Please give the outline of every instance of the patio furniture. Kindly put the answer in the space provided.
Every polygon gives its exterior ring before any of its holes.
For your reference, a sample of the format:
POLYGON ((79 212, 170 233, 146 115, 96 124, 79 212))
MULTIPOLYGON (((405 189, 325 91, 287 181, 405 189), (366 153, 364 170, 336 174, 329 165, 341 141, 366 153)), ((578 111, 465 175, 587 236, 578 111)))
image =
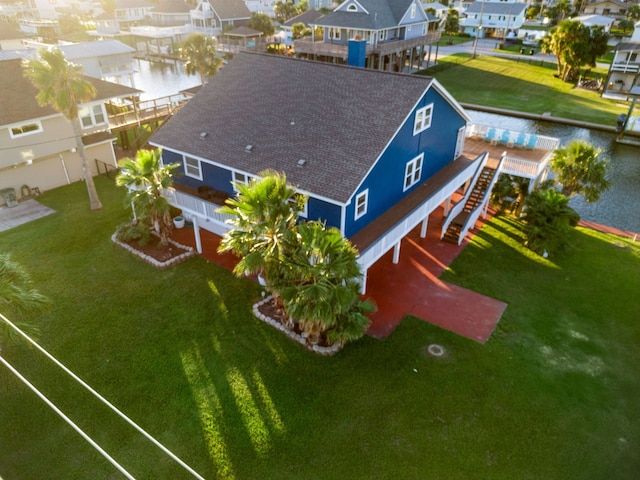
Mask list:
POLYGON ((487 142, 494 143, 496 140, 496 129, 492 127, 490 127, 487 131, 483 139, 487 142))
POLYGON ((499 143, 502 144, 509 144, 510 142, 510 140, 511 134, 509 130, 504 130, 501 134, 499 138, 499 143))
POLYGON ((15 207, 19 204, 16 198, 16 192, 14 188, 6 188, 1 190, 0 189, 0 194, 4 199, 7 206, 8 207, 15 207))
POLYGON ((520 148, 524 148, 525 143, 526 139, 526 134, 522 132, 520 132, 517 136, 515 140, 514 139, 514 144, 515 146, 520 148))
POLYGON ((526 140, 525 148, 530 149, 534 149, 537 144, 538 138, 538 136, 534 134, 530 134, 528 137, 527 142, 526 140))

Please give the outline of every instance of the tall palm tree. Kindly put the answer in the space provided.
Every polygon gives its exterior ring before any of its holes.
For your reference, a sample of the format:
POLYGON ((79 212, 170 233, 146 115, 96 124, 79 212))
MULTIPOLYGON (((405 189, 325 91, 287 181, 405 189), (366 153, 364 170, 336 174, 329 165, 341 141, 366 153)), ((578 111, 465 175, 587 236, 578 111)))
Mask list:
POLYGON ((569 197, 576 194, 582 194, 587 202, 595 202, 599 200, 601 193, 605 191, 610 187, 610 183, 606 178, 607 160, 600 158, 602 151, 585 141, 575 140, 564 148, 556 150, 552 159, 552 169, 556 175, 555 181, 562 186, 562 193, 569 197))
POLYGON ((119 161, 120 172, 116 178, 116 185, 128 187, 127 201, 132 203, 139 220, 150 228, 155 228, 163 245, 167 244, 173 228, 170 205, 163 195, 163 191, 170 188, 173 183, 172 171, 177 168, 178 164, 163 165, 161 157, 162 150, 158 148, 154 150, 139 149, 135 159, 125 158, 119 161))
POLYGON ((24 74, 39 91, 35 98, 40 106, 50 106, 71 122, 76 145, 76 149, 81 159, 83 176, 86 184, 90 201, 91 210, 98 210, 102 208, 92 176, 87 165, 85 149, 82 141, 80 121, 78 115, 78 105, 87 102, 96 96, 96 88, 84 77, 82 67, 68 62, 61 50, 55 48, 39 50, 39 57, 23 62, 24 74))
POLYGON ((219 212, 231 215, 233 228, 224 235, 220 247, 221 252, 232 251, 241 258, 233 271, 238 275, 248 274, 258 274, 265 278, 268 289, 277 295, 271 288, 277 281, 281 274, 282 262, 289 244, 286 238, 290 234, 303 208, 306 199, 295 194, 295 190, 287 184, 286 175, 272 171, 265 171, 260 174, 262 178, 258 180, 253 180, 247 184, 236 183, 237 197, 228 199, 219 212))
POLYGON ((222 59, 217 56, 217 49, 216 40, 212 37, 207 36, 201 33, 193 33, 182 42, 179 48, 179 56, 185 61, 184 65, 186 73, 190 75, 200 74, 201 84, 204 85, 206 77, 211 77, 215 75, 219 69, 222 63, 222 59))
MULTIPOLYGON (((17 317, 19 320, 29 314, 45 311, 49 305, 48 299, 33 288, 30 278, 20 265, 12 261, 9 255, 3 253, 0 257, 0 313, 17 317)), ((5 322, 0 317, 0 352, 3 340, 10 340, 14 341, 18 339, 16 332, 5 322)), ((14 323, 31 334, 38 330, 31 324, 16 320, 14 323)))

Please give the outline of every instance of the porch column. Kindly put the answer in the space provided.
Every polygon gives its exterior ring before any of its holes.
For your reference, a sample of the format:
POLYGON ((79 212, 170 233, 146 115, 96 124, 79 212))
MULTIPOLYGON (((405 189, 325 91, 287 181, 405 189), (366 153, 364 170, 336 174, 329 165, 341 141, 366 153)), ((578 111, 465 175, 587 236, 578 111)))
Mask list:
POLYGON ((202 254, 202 247, 200 233, 200 229, 198 223, 198 217, 194 215, 193 214, 192 218, 194 233, 195 240, 196 244, 196 249, 199 254, 202 254))
POLYGON ((362 276, 360 282, 360 294, 363 295, 366 293, 367 277, 367 275, 368 269, 366 269, 362 272, 362 276))
POLYGON ((395 244, 394 249, 393 258, 393 262, 394 264, 398 264, 399 263, 400 249, 401 244, 401 240, 395 244))
POLYGON ((444 206, 444 211, 443 215, 445 218, 448 214, 450 209, 452 194, 447 199, 444 206))
POLYGON ((427 232, 429 216, 427 214, 427 216, 422 222, 421 230, 420 235, 421 238, 425 238, 427 234, 427 232))

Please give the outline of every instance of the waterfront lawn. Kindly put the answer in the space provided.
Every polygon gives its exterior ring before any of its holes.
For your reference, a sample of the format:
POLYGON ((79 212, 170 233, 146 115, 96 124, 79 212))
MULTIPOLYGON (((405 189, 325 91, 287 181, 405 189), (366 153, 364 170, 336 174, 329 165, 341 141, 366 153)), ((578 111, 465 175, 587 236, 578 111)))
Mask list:
MULTIPOLYGON (((522 248, 519 224, 505 219, 492 219, 454 263, 445 278, 509 303, 496 332, 484 346, 409 316, 387 340, 362 339, 329 359, 312 354, 251 316, 251 302, 260 297, 257 286, 197 257, 167 270, 157 270, 111 243, 108 236, 128 214, 122 207, 123 192, 100 177, 95 180, 105 208, 92 214, 82 182, 46 193, 38 199, 58 213, 0 234, 0 251, 8 251, 30 271, 39 289, 54 301, 52 312, 42 319, 40 343, 208 479, 367 479, 428 478, 465 479, 560 478, 569 480, 590 478, 629 479, 640 470, 640 428, 636 405, 640 387, 636 366, 640 363, 637 292, 640 259, 636 243, 580 229, 573 234, 573 249, 564 257, 544 261, 522 248), (445 355, 433 358, 427 350, 432 343, 445 347, 445 355)), ((118 473, 8 372, 0 367, 0 475, 4 478, 120 478, 118 473)), ((59 373, 33 349, 9 346, 2 354, 58 404, 72 418, 139 479, 192 479, 156 448, 59 373)))
POLYGON ((440 64, 434 72, 428 69, 419 72, 428 75, 434 75, 459 102, 467 104, 486 106, 530 113, 538 115, 549 112, 551 116, 611 126, 615 126, 618 115, 628 112, 629 105, 602 98, 598 92, 577 88, 573 84, 564 82, 554 76, 556 69, 555 63, 544 62, 534 57, 525 61, 491 56, 481 56, 473 59, 467 54, 458 54, 438 60, 440 64))

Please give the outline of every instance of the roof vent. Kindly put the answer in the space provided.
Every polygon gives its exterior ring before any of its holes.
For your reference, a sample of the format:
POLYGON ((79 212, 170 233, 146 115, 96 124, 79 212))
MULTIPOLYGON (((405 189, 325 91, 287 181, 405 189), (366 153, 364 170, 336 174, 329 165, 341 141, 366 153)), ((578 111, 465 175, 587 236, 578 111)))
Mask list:
POLYGON ((201 139, 205 139, 208 135, 208 133, 203 131, 203 132, 200 133, 200 137, 201 139))
POLYGON ((249 144, 245 146, 245 151, 247 152, 251 152, 253 150, 254 146, 250 144, 249 144))
POLYGON ((306 160, 304 159, 300 159, 297 161, 297 165, 300 167, 302 167, 306 164, 306 160))

